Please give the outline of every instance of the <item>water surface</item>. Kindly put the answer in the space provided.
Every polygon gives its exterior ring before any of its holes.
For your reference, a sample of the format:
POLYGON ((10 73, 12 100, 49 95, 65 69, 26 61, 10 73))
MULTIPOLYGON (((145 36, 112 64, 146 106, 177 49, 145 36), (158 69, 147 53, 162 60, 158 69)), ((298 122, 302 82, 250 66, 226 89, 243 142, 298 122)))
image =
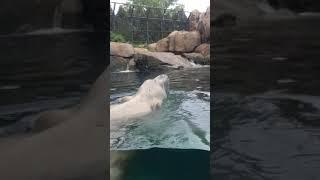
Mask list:
POLYGON ((209 178, 210 128, 210 67, 201 67, 181 70, 170 69, 145 73, 140 72, 116 73, 111 73, 111 80, 112 84, 111 93, 111 105, 117 98, 129 95, 133 95, 144 81, 155 77, 161 74, 167 74, 170 81, 170 88, 168 96, 159 110, 145 117, 128 122, 124 124, 118 129, 111 129, 110 138, 110 145, 112 150, 129 160, 122 160, 113 168, 120 168, 123 174, 121 179, 125 180, 176 179, 200 179, 204 180, 209 178))
POLYGON ((271 22, 258 22, 242 26, 224 29, 215 29, 214 53, 215 57, 214 67, 215 101, 213 109, 211 159, 213 164, 211 171, 212 179, 226 180, 233 179, 238 180, 247 179, 264 180, 268 179, 277 180, 295 179, 313 180, 319 178, 320 160, 320 113, 320 91, 319 66, 320 49, 319 18, 309 18, 293 20, 283 20, 271 22))
POLYGON ((22 34, 18 36, 0 36, 0 55, 1 59, 0 66, 0 136, 25 133, 32 128, 32 123, 35 119, 35 115, 42 111, 60 108, 65 108, 73 105, 79 103, 81 97, 85 95, 96 78, 102 73, 106 66, 106 62, 101 61, 104 54, 102 50, 105 46, 97 47, 100 41, 96 39, 101 37, 96 37, 95 33, 83 32, 76 32, 72 33, 66 33, 22 34))
POLYGON ((146 117, 128 122, 122 125, 120 129, 111 129, 111 149, 145 149, 155 147, 189 149, 200 149, 209 150, 210 134, 210 110, 209 69, 208 67, 201 68, 180 70, 169 70, 165 72, 145 73, 142 74, 133 72, 129 73, 113 73, 111 77, 112 78, 111 101, 115 100, 116 98, 135 94, 137 90, 144 80, 156 77, 160 73, 164 73, 168 74, 170 81, 170 88, 168 97, 163 103, 162 107, 157 111, 146 117))

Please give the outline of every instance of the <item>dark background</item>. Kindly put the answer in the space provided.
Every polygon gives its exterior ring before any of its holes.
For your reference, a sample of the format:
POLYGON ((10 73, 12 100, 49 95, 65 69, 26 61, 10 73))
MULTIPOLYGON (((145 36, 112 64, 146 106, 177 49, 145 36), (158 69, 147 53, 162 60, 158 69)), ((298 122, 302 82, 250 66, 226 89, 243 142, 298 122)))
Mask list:
MULTIPOLYGON (((79 103, 80 99, 86 96, 91 86, 107 67, 110 63, 107 58, 109 42, 107 8, 108 2, 101 0, 47 0, 43 1, 35 0, 28 1, 10 0, 0 1, 0 100, 0 139, 1 143, 6 141, 6 137, 19 137, 29 132, 32 125, 32 115, 48 110, 57 109, 62 109, 73 106, 79 103), (87 29, 88 31, 65 33, 58 33, 53 25, 57 8, 62 13, 60 30, 76 29, 87 29), (49 33, 41 34, 27 34, 46 29, 49 33)), ((80 177, 80 179, 104 179, 109 176, 108 168, 109 150, 107 140, 109 136, 106 131, 104 136, 94 146, 90 146, 91 151, 96 154, 87 154, 87 156, 97 157, 106 162, 99 167, 95 167, 96 171, 91 173, 98 172, 102 169, 108 172, 104 174, 97 174, 93 175, 89 173, 90 177, 80 177)), ((109 129, 108 116, 106 112, 104 117, 100 117, 105 123, 105 130, 109 129)), ((41 162, 45 168, 54 162, 41 162)), ((11 170, 19 175, 19 167, 11 170)), ((36 158, 37 153, 24 155, 36 158)), ((73 157, 74 153, 69 153, 65 156, 73 157)), ((106 92, 108 91, 108 84, 105 84, 106 92)), ((108 110, 108 101, 104 110, 108 110)), ((83 149, 88 148, 84 142, 83 149)), ((35 163, 29 162, 31 168, 35 163)), ((8 179, 0 175, 0 179, 8 179)), ((29 176, 24 179, 34 179, 29 176)), ((75 179, 79 179, 75 173, 75 179)), ((49 151, 48 157, 52 156, 49 151)))
POLYGON ((270 5, 275 8, 275 12, 270 14, 264 12, 259 8, 262 1, 254 0, 241 1, 225 0, 216 0, 211 3, 211 22, 212 36, 211 53, 214 57, 211 68, 211 75, 212 79, 211 86, 212 93, 211 110, 211 179, 228 180, 301 180, 312 180, 320 178, 319 171, 320 166, 319 155, 320 146, 319 129, 319 111, 318 107, 320 86, 319 61, 320 17, 316 14, 320 9, 319 1, 313 0, 269 0, 270 5), (313 12, 313 16, 299 16, 303 12, 313 12))

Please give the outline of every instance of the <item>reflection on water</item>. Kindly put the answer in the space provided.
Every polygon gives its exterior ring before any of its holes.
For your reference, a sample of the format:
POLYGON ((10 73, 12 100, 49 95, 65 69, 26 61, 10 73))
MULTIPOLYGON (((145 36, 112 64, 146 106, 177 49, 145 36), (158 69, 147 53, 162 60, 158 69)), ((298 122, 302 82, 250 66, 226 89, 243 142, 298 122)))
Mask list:
POLYGON ((215 51, 215 102, 213 110, 214 117, 212 135, 212 153, 211 158, 213 165, 211 170, 212 178, 221 180, 234 179, 258 180, 273 179, 289 179, 306 180, 317 179, 320 167, 320 120, 320 114, 319 57, 320 39, 318 19, 304 19, 261 23, 249 26, 238 27, 233 29, 216 30, 215 51), (251 41, 231 41, 240 38, 249 38, 251 41))

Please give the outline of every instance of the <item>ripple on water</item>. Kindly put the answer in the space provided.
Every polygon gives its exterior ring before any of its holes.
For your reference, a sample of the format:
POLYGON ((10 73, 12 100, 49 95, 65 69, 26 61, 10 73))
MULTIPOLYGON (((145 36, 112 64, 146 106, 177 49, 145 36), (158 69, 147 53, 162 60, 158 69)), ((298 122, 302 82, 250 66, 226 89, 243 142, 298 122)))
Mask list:
POLYGON ((119 129, 111 130, 111 139, 110 141, 112 149, 123 149, 127 150, 134 149, 147 149, 155 147, 166 148, 193 149, 198 149, 209 150, 210 136, 210 101, 209 92, 193 91, 170 91, 168 98, 164 103, 160 110, 147 117, 135 120, 123 125, 120 132, 119 129))
POLYGON ((319 97, 300 95, 291 95, 278 91, 273 91, 258 95, 246 96, 247 97, 222 94, 215 94, 217 99, 215 106, 215 116, 223 119, 225 124, 216 129, 222 128, 226 125, 232 128, 225 134, 216 133, 213 142, 214 151, 212 156, 213 160, 216 164, 214 175, 220 179, 225 179, 241 177, 248 179, 311 179, 316 176, 317 172, 315 170, 320 168, 320 131, 318 127, 320 124, 316 125, 314 116, 320 117, 319 97), (297 171, 297 169, 304 169, 307 174, 297 171))

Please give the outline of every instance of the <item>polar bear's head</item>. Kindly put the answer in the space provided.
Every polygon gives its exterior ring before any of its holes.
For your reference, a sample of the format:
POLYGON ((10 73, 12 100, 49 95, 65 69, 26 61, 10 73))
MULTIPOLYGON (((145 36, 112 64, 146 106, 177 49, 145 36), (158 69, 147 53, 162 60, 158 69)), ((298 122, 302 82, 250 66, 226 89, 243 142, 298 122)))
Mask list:
POLYGON ((167 96, 169 88, 169 79, 167 75, 163 74, 162 74, 153 79, 146 80, 140 87, 136 95, 136 97, 139 97, 144 99, 152 104, 156 104, 155 106, 161 105, 163 99, 167 98, 167 96))
POLYGON ((167 75, 163 74, 160 75, 153 79, 156 83, 163 87, 163 88, 166 92, 168 95, 169 87, 169 79, 167 75))

